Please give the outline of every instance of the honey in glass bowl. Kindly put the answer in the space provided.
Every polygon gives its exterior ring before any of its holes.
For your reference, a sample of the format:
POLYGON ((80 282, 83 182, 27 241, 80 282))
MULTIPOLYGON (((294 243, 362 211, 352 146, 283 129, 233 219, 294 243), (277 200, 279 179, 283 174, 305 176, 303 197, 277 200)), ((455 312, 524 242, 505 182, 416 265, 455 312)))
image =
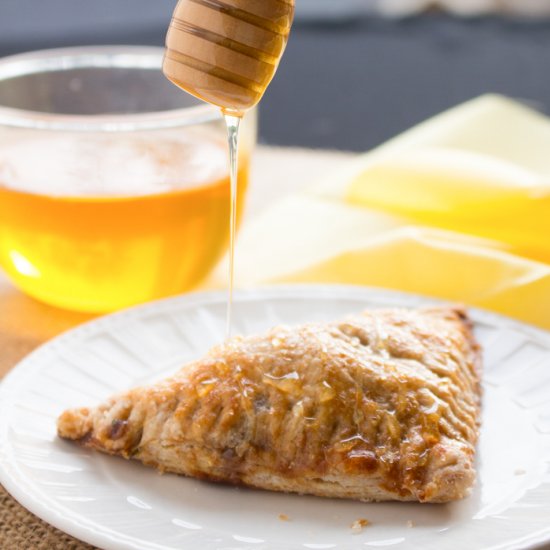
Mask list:
MULTIPOLYGON (((44 113, 30 112, 29 107, 43 101, 52 106, 51 98, 19 97, 14 108, 0 109, 0 264, 15 284, 34 297, 60 307, 91 312, 107 311, 192 289, 207 275, 228 247, 230 190, 224 125, 216 110, 206 107, 166 110, 168 101, 158 107, 165 110, 143 114, 119 112, 104 114, 44 113)), ((135 64, 161 67, 162 51, 138 48, 112 49, 83 49, 43 53, 55 58, 75 56, 82 62, 70 75, 65 68, 60 70, 51 94, 66 80, 65 87, 79 95, 90 82, 114 77, 105 73, 105 67, 92 78, 93 68, 83 66, 83 54, 95 56, 94 67, 101 58, 104 65, 126 64, 124 71, 135 72, 135 64)), ((239 217, 247 185, 250 153, 254 136, 252 117, 240 160, 239 217)), ((0 64, 0 103, 9 103, 2 94, 2 68, 0 64)), ((134 91, 153 86, 138 80, 134 91)), ((26 75, 42 76, 28 68, 26 75)), ((133 104, 132 111, 143 108, 133 104)), ((86 106, 97 113, 98 107, 86 106)), ((47 73, 50 83, 55 76, 47 73)), ((159 70, 158 79, 165 82, 159 70)))

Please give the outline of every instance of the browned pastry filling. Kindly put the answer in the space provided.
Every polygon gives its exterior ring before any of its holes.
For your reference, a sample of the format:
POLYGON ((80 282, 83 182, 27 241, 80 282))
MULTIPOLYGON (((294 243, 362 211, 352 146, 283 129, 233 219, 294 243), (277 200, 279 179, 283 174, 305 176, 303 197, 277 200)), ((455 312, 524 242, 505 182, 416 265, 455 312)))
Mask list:
POLYGON ((373 310, 333 323, 274 328, 265 335, 235 338, 211 350, 205 357, 184 367, 174 376, 149 387, 137 388, 116 396, 98 408, 67 411, 58 420, 59 435, 96 450, 137 459, 158 469, 210 480, 248 485, 268 489, 365 500, 416 500, 424 502, 443 502, 466 497, 475 479, 474 454, 477 437, 480 397, 480 350, 465 311, 459 308, 433 308, 416 310, 373 310))

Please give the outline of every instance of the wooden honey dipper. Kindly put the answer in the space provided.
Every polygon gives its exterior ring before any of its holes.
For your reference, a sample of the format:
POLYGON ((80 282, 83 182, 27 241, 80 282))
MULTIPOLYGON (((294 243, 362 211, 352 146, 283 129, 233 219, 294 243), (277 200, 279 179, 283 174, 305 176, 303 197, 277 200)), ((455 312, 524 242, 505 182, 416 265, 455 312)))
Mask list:
POLYGON ((182 89, 207 102, 221 107, 224 113, 239 116, 259 102, 274 75, 286 45, 294 14, 294 0, 180 0, 175 9, 166 38, 166 50, 163 66, 164 75, 182 89))

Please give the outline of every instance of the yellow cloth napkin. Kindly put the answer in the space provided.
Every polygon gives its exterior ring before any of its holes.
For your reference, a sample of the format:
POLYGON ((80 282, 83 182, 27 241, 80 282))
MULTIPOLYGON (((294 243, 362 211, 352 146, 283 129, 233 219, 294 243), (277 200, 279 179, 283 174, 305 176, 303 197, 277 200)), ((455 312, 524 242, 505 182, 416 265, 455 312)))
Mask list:
POLYGON ((372 154, 363 155, 347 175, 344 192, 348 201, 407 216, 415 222, 495 239, 509 244, 516 253, 550 263, 550 122, 544 115, 513 101, 497 96, 484 96, 443 114, 395 139, 372 154))
MULTIPOLYGON (((482 97, 437 116, 350 163, 348 169, 335 174, 306 192, 281 201, 242 230, 237 247, 236 280, 238 285, 278 282, 331 282, 378 286, 425 294, 488 308, 550 329, 550 121, 538 112, 511 100, 492 95, 482 97)), ((218 282, 224 278, 219 271, 218 282)))

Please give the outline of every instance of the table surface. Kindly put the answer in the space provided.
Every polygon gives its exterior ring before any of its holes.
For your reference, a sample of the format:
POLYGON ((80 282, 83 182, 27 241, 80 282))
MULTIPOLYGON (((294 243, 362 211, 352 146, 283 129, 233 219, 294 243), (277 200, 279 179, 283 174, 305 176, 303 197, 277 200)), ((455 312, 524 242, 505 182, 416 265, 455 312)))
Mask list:
MULTIPOLYGON (((253 159, 252 174, 245 221, 257 215, 275 200, 312 184, 332 170, 337 171, 354 154, 329 151, 314 151, 301 149, 258 147, 253 159)), ((35 301, 14 288, 4 276, 0 274, 0 367, 0 377, 4 376, 16 363, 35 348, 58 334, 92 318, 88 315, 60 310, 35 301)), ((90 547, 71 538, 43 522, 18 505, 0 486, 0 548, 8 550, 20 550, 30 548, 34 550, 80 550, 90 547)))

